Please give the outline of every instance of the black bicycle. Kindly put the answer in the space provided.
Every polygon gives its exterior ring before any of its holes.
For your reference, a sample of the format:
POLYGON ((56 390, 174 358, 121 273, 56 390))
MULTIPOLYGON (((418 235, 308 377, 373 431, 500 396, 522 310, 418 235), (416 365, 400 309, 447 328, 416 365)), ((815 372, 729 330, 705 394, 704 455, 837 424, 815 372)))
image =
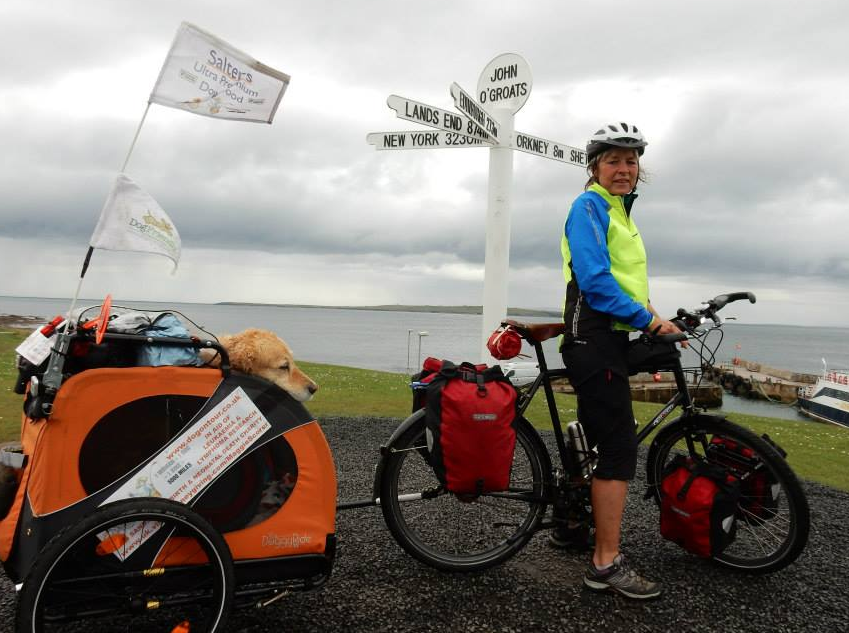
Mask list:
MULTIPOLYGON (((548 369, 541 343, 563 332, 563 324, 525 324, 506 320, 502 326, 512 328, 534 348, 540 373, 531 383, 519 388, 519 418, 516 426, 517 438, 509 489, 472 498, 450 494, 436 477, 430 463, 423 408, 415 412, 398 427, 382 450, 375 477, 375 496, 394 539, 414 558, 439 570, 456 572, 477 571, 502 563, 522 549, 536 532, 563 524, 577 535, 592 530, 590 487, 595 454, 581 443, 580 425, 572 421, 564 432, 555 402, 553 381, 566 378, 565 369, 548 369), (544 440, 524 415, 541 386, 545 394, 557 451, 555 465, 544 440)), ((672 371, 678 391, 637 434, 640 442, 663 424, 650 443, 646 460, 647 498, 661 502, 661 480, 665 468, 677 454, 686 453, 694 460, 718 463, 739 480, 743 491, 738 504, 736 539, 714 561, 723 566, 757 574, 778 571, 794 561, 806 545, 810 520, 808 504, 801 485, 784 458, 783 451, 766 436, 760 436, 721 417, 706 414, 695 405, 688 386, 688 374, 702 367, 685 369, 675 343, 687 339, 704 363, 712 361, 722 339, 719 312, 726 304, 743 299, 756 302, 752 292, 722 294, 691 311, 680 309, 674 320, 682 333, 645 338, 635 346, 630 371, 672 371), (708 346, 708 334, 719 332, 717 344, 708 346), (681 415, 663 425, 673 410, 680 407, 681 415)))

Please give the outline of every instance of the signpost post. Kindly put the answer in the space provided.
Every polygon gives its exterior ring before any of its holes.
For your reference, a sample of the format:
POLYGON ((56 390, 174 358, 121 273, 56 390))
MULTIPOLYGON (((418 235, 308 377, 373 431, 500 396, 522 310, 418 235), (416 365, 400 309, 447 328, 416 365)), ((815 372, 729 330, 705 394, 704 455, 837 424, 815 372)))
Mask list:
POLYGON ((490 364, 497 362, 489 354, 485 344, 490 334, 506 316, 507 303, 512 195, 513 149, 580 167, 586 167, 586 153, 581 149, 563 143, 540 138, 514 130, 514 117, 528 99, 533 84, 530 68, 525 60, 517 54, 506 53, 496 56, 483 70, 478 81, 476 97, 469 94, 456 83, 451 83, 450 90, 455 106, 463 116, 395 95, 388 97, 387 104, 400 118, 435 128, 437 132, 400 131, 369 133, 366 140, 378 150, 468 147, 486 147, 490 148, 486 228, 486 240, 481 349, 481 360, 490 364))

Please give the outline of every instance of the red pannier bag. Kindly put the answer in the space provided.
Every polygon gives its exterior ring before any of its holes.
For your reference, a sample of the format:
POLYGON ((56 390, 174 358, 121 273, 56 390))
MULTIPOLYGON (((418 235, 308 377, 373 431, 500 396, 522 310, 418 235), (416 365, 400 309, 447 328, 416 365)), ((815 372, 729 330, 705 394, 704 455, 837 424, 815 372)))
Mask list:
POLYGON ((467 363, 456 366, 449 361, 442 361, 441 368, 428 380, 426 392, 426 425, 431 464, 438 478, 451 493, 466 495, 475 495, 508 489, 516 437, 515 425, 517 416, 515 388, 503 374, 499 366, 489 367, 467 363))
POLYGON ((736 537, 736 522, 740 493, 738 480, 721 467, 704 462, 696 462, 683 456, 676 456, 666 468, 661 484, 662 495, 661 500, 660 529, 662 537, 674 542, 686 550, 701 557, 711 557, 720 554, 736 537))
MULTIPOLYGON (((769 471, 764 463, 751 448, 743 446, 731 439, 720 436, 713 436, 709 445, 706 454, 709 461, 720 464, 730 469, 740 481, 740 489, 739 518, 749 523, 761 523, 776 516, 779 507, 780 485, 777 480, 769 471)), ((764 439, 776 449, 785 458, 786 452, 765 436, 764 439)))

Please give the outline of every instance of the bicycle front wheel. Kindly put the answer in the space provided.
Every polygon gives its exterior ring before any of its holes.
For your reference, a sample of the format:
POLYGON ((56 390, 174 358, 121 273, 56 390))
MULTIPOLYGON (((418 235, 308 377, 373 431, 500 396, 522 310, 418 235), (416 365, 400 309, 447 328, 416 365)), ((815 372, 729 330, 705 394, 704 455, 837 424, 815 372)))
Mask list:
POLYGON ((551 470, 547 449, 535 429, 523 418, 517 419, 517 436, 509 487, 507 491, 480 495, 472 499, 455 495, 445 490, 436 477, 430 464, 426 438, 424 414, 422 410, 413 415, 419 417, 391 446, 380 480, 380 504, 388 528, 398 543, 417 560, 442 571, 465 572, 487 569, 510 558, 528 542, 546 509, 544 494, 551 470))
POLYGON ((232 604, 234 588, 234 572, 231 554, 222 536, 196 513, 183 505, 163 499, 137 498, 105 505, 79 523, 68 527, 51 540, 39 555, 25 580, 18 599, 16 631, 29 633, 81 630, 80 620, 101 619, 83 627, 87 630, 132 631, 211 633, 222 630, 232 604))
POLYGON ((806 546, 810 524, 810 515, 807 500, 798 479, 782 456, 772 444, 748 430, 721 418, 704 415, 680 418, 663 429, 651 444, 647 459, 647 483, 656 500, 660 502, 662 494, 660 485, 665 468, 676 454, 687 454, 695 460, 703 460, 723 466, 740 481, 742 495, 738 503, 736 537, 724 551, 712 559, 720 565, 752 573, 768 573, 782 569, 794 561, 806 546), (734 447, 730 453, 727 446, 734 447))

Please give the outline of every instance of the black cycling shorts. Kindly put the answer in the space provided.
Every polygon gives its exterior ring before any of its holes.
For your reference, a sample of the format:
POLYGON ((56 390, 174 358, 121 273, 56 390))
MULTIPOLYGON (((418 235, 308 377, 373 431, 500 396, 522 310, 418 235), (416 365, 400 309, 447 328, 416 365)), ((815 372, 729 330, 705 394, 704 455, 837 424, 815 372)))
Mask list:
POLYGON ((570 381, 576 393, 578 405, 578 416, 590 446, 594 446, 600 456, 593 476, 597 478, 630 481, 636 475, 637 443, 627 366, 628 339, 626 333, 612 332, 586 339, 567 341, 562 348, 563 361, 567 369, 570 381))

